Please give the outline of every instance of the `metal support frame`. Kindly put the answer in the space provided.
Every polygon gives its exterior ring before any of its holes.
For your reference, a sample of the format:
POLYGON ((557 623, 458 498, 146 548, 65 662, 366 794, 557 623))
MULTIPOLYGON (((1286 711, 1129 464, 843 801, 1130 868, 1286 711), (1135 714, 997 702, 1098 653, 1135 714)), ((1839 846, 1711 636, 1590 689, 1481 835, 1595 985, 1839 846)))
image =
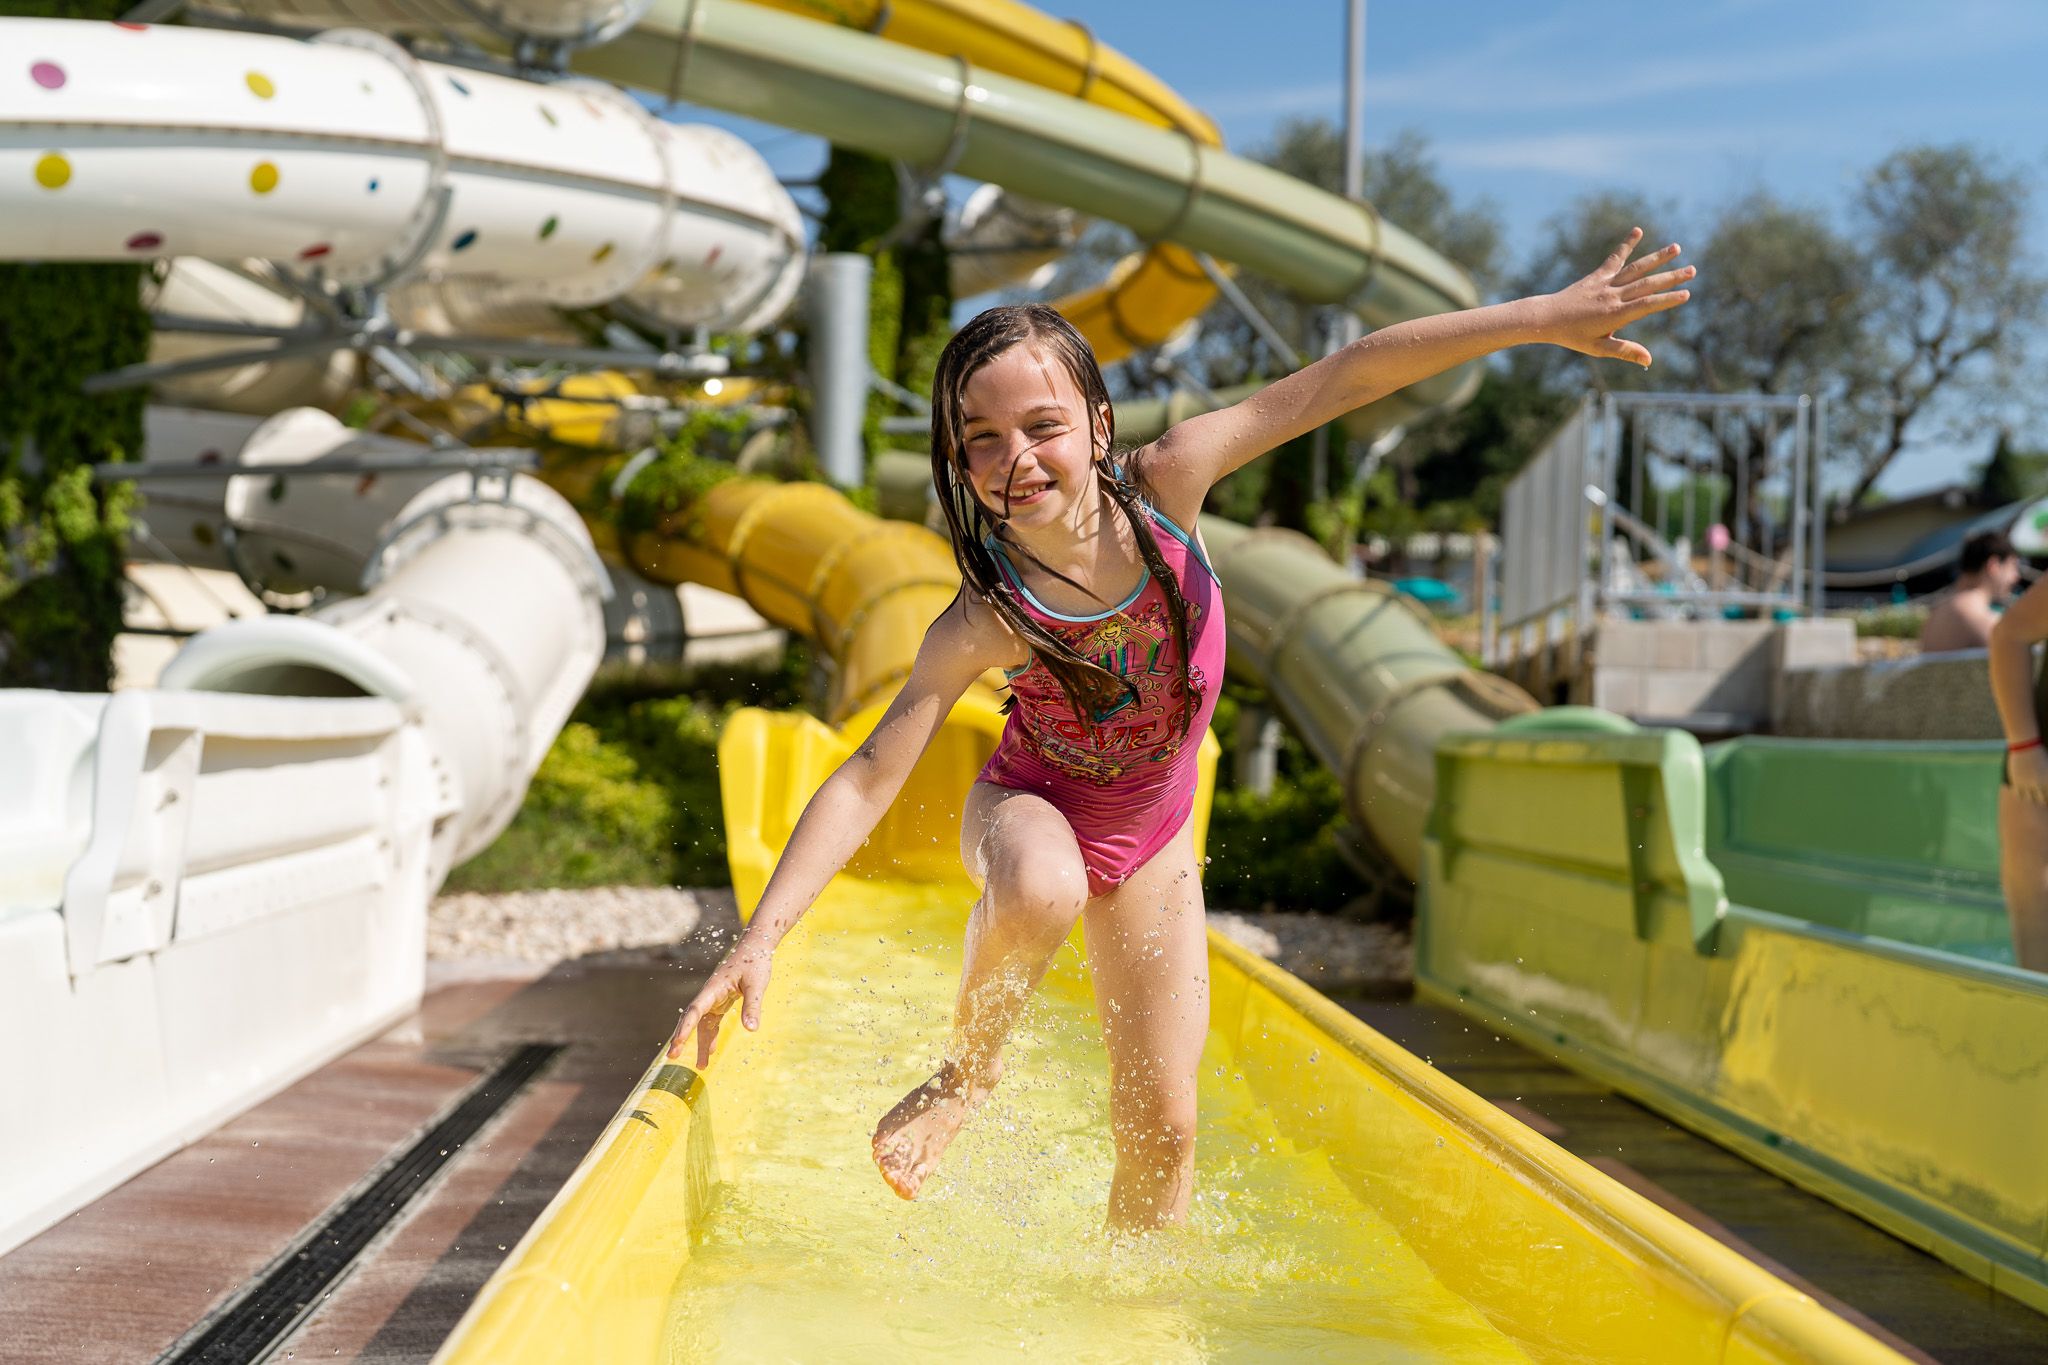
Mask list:
POLYGON ((1284 340, 1276 327, 1257 308, 1238 286, 1217 264, 1212 256, 1205 252, 1195 252, 1194 256, 1201 269, 1222 296, 1250 325, 1263 343, 1274 352, 1275 358, 1293 369, 1299 369, 1304 362, 1302 356, 1284 340))
POLYGON ((155 315, 154 324, 159 331, 270 340, 274 344, 167 362, 142 362, 91 376, 80 386, 85 393, 96 394, 143 386, 192 374, 351 350, 364 355, 410 392, 425 397, 440 396, 441 385, 417 355, 438 352, 550 363, 586 368, 648 369, 666 378, 690 379, 721 376, 731 372, 730 358, 707 349, 645 351, 611 347, 578 347, 495 338, 423 333, 395 325, 384 311, 380 294, 367 301, 341 300, 280 272, 283 280, 333 319, 327 325, 274 327, 166 313, 155 315))

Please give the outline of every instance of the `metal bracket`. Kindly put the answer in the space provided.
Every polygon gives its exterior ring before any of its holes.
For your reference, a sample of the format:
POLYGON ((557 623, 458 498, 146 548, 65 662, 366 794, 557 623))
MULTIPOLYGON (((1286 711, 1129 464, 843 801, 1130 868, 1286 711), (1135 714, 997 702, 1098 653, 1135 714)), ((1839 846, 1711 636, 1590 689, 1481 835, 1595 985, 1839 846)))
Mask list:
POLYGON ((1207 252, 1194 252, 1194 257, 1206 276, 1235 311, 1248 322, 1264 344, 1274 352, 1276 358, 1294 369, 1300 368, 1305 362, 1301 354, 1285 341, 1275 326, 1256 307, 1249 298, 1207 252))

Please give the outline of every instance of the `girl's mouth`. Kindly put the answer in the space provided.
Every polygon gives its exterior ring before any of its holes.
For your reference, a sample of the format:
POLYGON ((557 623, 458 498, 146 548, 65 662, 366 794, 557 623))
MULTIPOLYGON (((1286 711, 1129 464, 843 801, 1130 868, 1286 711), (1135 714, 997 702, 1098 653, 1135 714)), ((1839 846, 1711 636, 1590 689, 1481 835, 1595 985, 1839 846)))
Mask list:
POLYGON ((1027 488, 1013 488, 1007 491, 1006 500, 1009 507, 1015 508, 1033 505, 1051 490, 1051 482, 1033 484, 1027 488))

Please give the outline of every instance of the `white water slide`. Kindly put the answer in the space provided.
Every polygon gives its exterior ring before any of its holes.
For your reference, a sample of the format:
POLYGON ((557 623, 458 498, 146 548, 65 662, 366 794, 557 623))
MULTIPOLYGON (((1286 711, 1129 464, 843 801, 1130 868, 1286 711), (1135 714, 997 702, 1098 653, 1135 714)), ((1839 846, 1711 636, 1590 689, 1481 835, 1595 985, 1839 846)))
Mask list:
MULTIPOLYGON (((487 451, 439 455, 354 433, 307 408, 265 420, 152 409, 151 460, 326 468, 323 478, 208 477, 152 486, 155 512, 208 539, 211 563, 237 553, 288 557, 298 581, 357 594, 304 616, 233 623, 193 639, 153 688, 108 696, 0 691, 0 1032, 23 1041, 0 1056, 0 1251, 414 1008, 422 985, 425 903, 451 867, 497 836, 601 657, 607 577, 578 515, 560 496, 487 451), (90 1119, 110 1062, 125 1087, 122 1124, 90 1119)), ((275 261, 306 283, 460 300, 470 312, 622 302, 662 325, 753 331, 773 324, 794 298, 806 261, 795 205, 752 149, 722 130, 661 124, 624 93, 592 81, 543 85, 422 62, 374 33, 331 33, 312 41, 193 29, 0 19, 0 259, 275 261)))

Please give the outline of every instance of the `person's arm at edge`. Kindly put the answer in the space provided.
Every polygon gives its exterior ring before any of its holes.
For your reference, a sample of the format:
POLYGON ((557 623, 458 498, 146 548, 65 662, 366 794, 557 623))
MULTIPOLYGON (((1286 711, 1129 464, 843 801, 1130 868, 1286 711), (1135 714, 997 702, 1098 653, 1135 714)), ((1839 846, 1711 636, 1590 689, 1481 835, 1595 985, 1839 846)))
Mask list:
POLYGON ((969 606, 964 593, 928 628, 909 676, 868 739, 824 781, 804 808, 744 933, 679 1019, 666 1054, 674 1059, 693 1028, 698 1034, 698 1068, 706 1066, 725 1011, 739 998, 745 1027, 758 1029, 761 994, 765 991, 773 950, 874 830, 960 696, 1003 653, 1004 629, 988 609, 969 606))
MULTIPOLYGON (((1987 664, 1994 701, 2008 746, 2042 738, 2034 703, 2034 684, 2031 651, 2034 644, 2048 637, 2048 576, 2038 580, 2003 612, 1992 627, 1987 645, 1987 664)), ((2048 753, 2038 746, 2009 756, 2009 770, 2015 790, 2027 800, 2048 804, 2048 753)))

